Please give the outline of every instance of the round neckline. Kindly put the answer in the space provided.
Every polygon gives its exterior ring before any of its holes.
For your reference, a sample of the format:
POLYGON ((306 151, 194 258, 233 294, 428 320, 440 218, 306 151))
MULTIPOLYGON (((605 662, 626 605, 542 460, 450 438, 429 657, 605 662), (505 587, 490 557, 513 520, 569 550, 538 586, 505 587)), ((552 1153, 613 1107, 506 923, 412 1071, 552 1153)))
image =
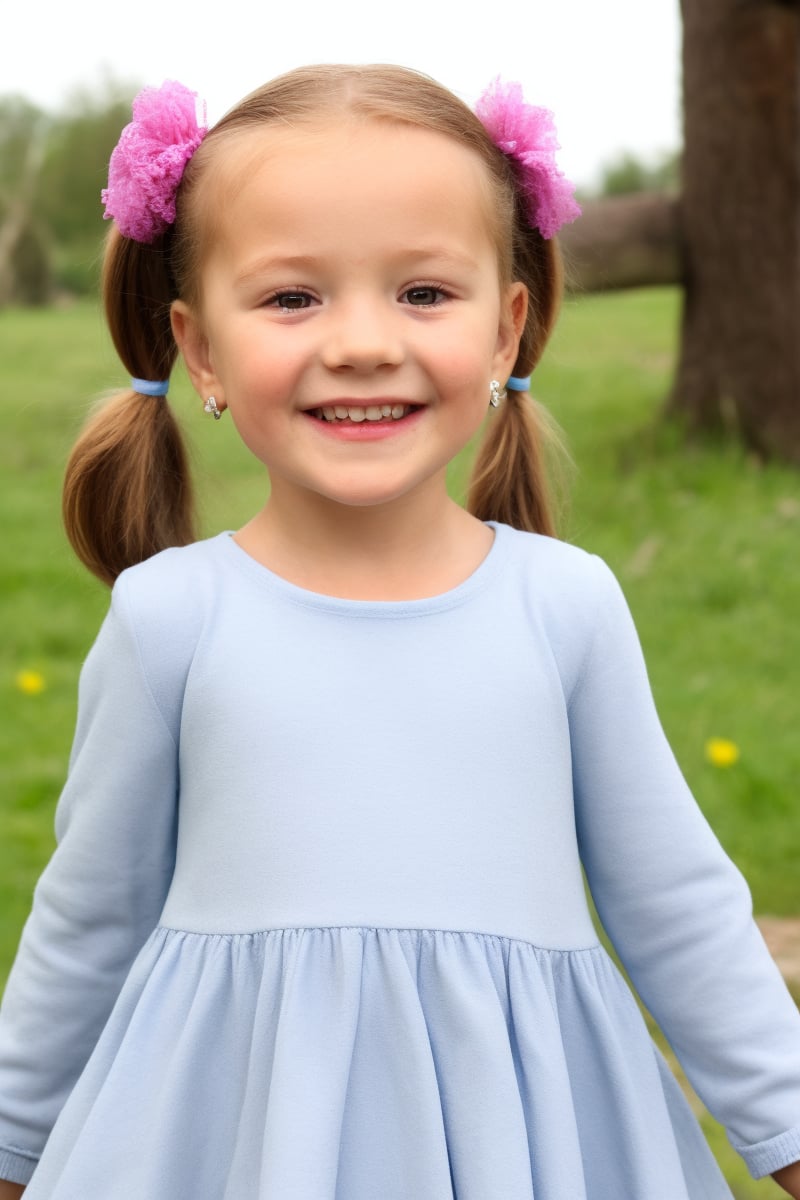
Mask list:
POLYGON ((507 526, 492 520, 483 522, 494 531, 494 539, 486 555, 471 574, 448 591, 428 597, 408 600, 373 600, 336 597, 304 588, 277 574, 254 558, 234 540, 234 530, 225 531, 213 539, 236 567, 247 574, 251 580, 267 588, 287 601, 309 608, 336 613, 389 618, 425 615, 457 606, 465 602, 484 587, 500 568, 503 562, 507 526))

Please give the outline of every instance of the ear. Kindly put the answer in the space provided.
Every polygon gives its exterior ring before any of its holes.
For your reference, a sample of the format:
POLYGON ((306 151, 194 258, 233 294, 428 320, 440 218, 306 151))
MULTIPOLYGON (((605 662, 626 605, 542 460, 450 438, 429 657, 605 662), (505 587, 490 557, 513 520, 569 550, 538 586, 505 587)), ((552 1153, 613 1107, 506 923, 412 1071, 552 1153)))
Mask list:
POLYGON ((216 398, 218 406, 221 412, 226 406, 223 387, 214 369, 209 343, 198 314, 182 300, 176 300, 171 304, 170 315, 173 336, 183 358, 192 383, 197 393, 204 402, 212 395, 216 398))
POLYGON ((492 362, 492 376, 504 382, 513 372, 528 311, 528 289, 522 282, 517 281, 509 285, 501 298, 501 308, 496 347, 492 362))

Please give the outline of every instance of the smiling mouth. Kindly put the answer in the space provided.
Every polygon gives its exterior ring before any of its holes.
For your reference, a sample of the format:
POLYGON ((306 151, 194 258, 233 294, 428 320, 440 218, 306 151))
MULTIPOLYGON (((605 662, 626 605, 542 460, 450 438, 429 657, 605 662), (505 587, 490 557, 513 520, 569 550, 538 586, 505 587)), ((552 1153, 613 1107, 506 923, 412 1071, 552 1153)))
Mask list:
POLYGON ((314 409, 308 410, 310 415, 318 419, 332 423, 351 423, 391 421, 398 421, 421 406, 408 404, 382 404, 382 405, 356 406, 345 405, 325 406, 314 409))

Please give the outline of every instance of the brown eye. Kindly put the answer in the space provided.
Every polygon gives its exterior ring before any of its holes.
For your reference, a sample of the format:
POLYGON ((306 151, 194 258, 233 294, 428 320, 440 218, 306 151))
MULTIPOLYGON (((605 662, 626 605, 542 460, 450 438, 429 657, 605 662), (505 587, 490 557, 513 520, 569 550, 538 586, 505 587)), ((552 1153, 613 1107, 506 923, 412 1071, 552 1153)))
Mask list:
POLYGON ((440 289, 430 286, 420 286, 408 290, 405 295, 409 304, 419 306, 433 306, 442 295, 440 289))
POLYGON ((275 294, 268 303, 287 311, 295 311, 306 308, 311 304, 311 298, 308 294, 301 292, 284 292, 275 294))

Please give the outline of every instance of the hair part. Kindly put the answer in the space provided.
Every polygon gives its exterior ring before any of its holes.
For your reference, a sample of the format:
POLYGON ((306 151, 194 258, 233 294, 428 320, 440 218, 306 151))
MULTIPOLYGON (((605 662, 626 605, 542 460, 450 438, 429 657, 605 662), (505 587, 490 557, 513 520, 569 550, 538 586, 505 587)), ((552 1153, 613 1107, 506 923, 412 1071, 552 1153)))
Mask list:
MULTIPOLYGON (((223 151, 233 140, 265 126, 300 127, 343 117, 415 126, 448 136, 476 152, 486 168, 489 191, 487 217, 497 252, 501 286, 520 280, 528 289, 528 310, 513 374, 527 377, 537 365, 557 317, 563 286, 560 250, 528 225, 514 164, 493 144, 479 119, 460 99, 424 74, 403 67, 332 65, 301 68, 279 77, 246 97, 211 129, 187 165, 178 193, 176 223, 150 246, 133 242, 112 229, 107 240, 103 276, 103 296, 107 320, 119 357, 133 377, 167 380, 178 355, 170 324, 170 305, 178 298, 202 312, 199 277, 215 221, 209 199, 227 167, 223 151)), ((194 539, 193 495, 182 434, 165 400, 125 391, 96 413, 80 436, 67 465, 64 493, 64 520, 71 543, 84 564, 110 584, 122 570, 168 546, 184 544, 194 539)), ((544 463, 547 430, 536 406, 525 394, 513 393, 492 417, 478 453, 468 494, 467 509, 482 520, 495 519, 535 533, 556 534, 544 463)))

